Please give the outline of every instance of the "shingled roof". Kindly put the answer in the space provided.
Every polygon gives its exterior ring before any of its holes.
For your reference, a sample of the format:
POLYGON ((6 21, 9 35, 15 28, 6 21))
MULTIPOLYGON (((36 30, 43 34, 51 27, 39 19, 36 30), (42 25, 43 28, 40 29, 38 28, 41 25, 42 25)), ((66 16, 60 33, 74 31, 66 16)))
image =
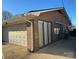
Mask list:
POLYGON ((41 15, 39 14, 41 13, 51 11, 61 10, 65 8, 62 7, 57 7, 59 8, 51 8, 38 10, 34 10, 30 11, 24 15, 30 15, 31 14, 37 16, 41 15))
POLYGON ((30 22, 30 20, 35 18, 37 16, 32 15, 29 15, 25 16, 17 16, 7 20, 3 20, 2 23, 3 27, 5 24, 13 24, 26 22, 30 22))

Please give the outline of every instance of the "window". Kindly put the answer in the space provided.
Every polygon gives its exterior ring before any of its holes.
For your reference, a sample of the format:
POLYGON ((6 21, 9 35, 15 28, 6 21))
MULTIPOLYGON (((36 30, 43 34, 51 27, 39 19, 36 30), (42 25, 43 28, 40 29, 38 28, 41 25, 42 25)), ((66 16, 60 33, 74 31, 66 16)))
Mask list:
POLYGON ((60 30, 60 28, 54 28, 54 33, 58 35, 60 30))

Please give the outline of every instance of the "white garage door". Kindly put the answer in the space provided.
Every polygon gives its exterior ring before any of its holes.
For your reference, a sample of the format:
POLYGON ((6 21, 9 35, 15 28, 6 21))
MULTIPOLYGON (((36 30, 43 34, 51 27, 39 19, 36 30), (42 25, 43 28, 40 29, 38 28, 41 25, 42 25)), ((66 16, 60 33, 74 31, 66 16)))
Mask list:
POLYGON ((6 29, 8 29, 8 35, 9 43, 11 43, 23 46, 27 46, 27 33, 26 26, 21 24, 22 25, 18 25, 10 26, 6 29))

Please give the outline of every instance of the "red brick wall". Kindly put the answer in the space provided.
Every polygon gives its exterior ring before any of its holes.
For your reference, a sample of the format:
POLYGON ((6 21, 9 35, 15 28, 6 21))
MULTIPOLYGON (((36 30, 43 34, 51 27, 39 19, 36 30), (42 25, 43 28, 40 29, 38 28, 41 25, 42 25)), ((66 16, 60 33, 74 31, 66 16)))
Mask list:
POLYGON ((38 24, 38 20, 36 19, 33 23, 33 29, 34 41, 34 50, 37 50, 39 47, 39 37, 38 24))
POLYGON ((65 13, 61 10, 62 14, 60 12, 56 11, 52 11, 41 13, 39 17, 42 18, 43 18, 48 21, 59 22, 63 23, 67 25, 70 25, 69 19, 67 18, 65 13))
MULTIPOLYGON (((53 24, 55 24, 53 22, 59 22, 63 23, 67 25, 70 25, 69 19, 67 18, 64 12, 62 12, 62 15, 60 12, 56 11, 49 11, 51 12, 47 12, 41 13, 39 17, 34 19, 33 25, 34 23, 33 27, 34 25, 33 29, 34 27, 33 31, 34 37, 34 50, 35 50, 39 49, 39 33, 38 29, 39 31, 38 26, 38 20, 48 21, 52 22, 52 35, 54 36, 53 31, 53 26, 54 28, 53 24), (39 18, 41 19, 38 19, 39 18)), ((54 39, 56 38, 51 38, 54 39)))

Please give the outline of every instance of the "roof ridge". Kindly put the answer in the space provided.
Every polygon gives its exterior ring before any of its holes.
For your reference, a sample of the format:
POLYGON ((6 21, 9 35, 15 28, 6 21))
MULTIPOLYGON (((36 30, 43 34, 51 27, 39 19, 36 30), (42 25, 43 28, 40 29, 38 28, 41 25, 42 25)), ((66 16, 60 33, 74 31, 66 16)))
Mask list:
POLYGON ((57 7, 55 8, 51 8, 45 9, 33 10, 32 10, 27 13, 34 12, 41 11, 53 9, 65 9, 62 7, 57 7))

